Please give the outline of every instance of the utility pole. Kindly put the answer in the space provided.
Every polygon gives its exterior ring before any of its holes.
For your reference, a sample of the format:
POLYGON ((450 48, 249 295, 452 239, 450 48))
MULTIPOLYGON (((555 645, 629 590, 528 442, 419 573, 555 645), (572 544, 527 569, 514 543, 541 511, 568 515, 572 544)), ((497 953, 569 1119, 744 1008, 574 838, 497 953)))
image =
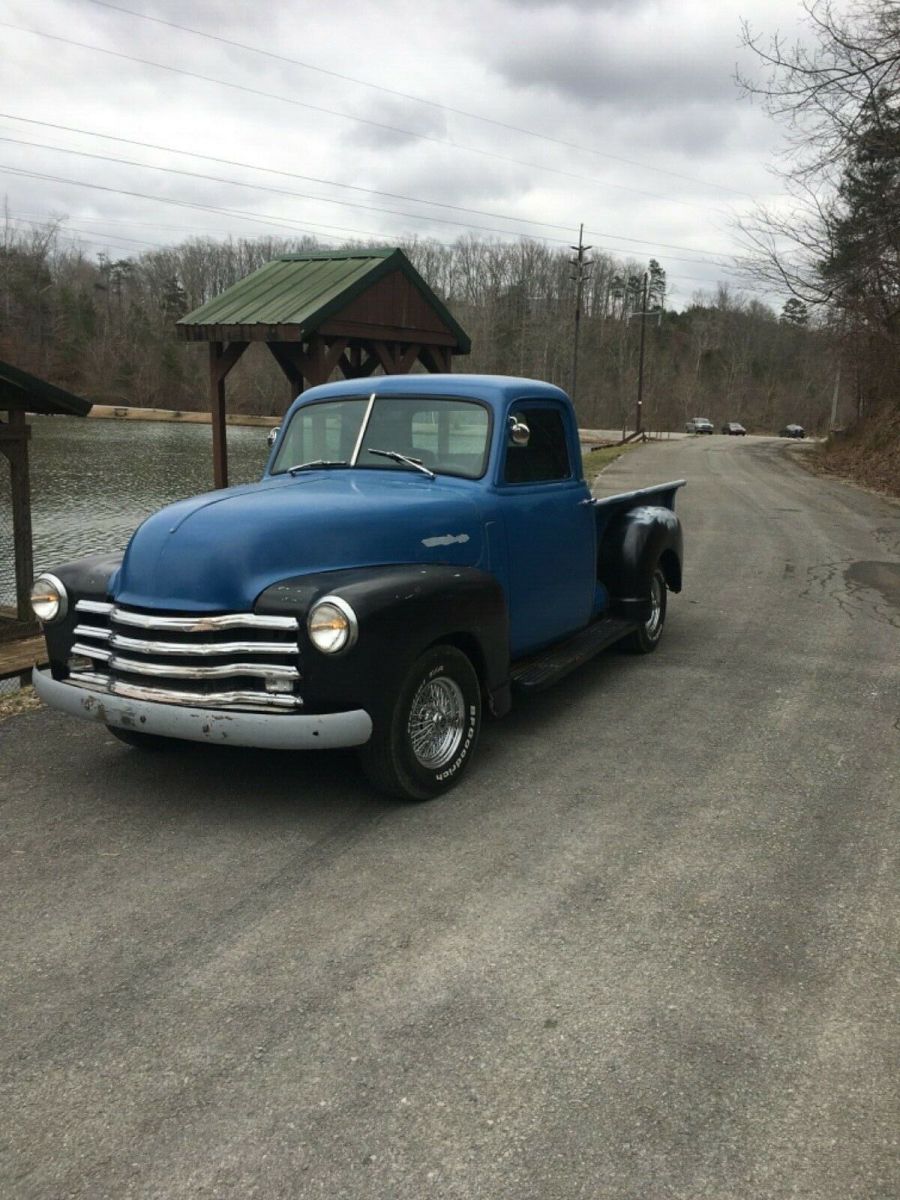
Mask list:
POLYGON ((661 325, 662 311, 661 305, 656 313, 648 314, 647 310, 649 283, 649 271, 645 271, 643 275, 641 306, 640 312, 629 313, 629 318, 640 315, 641 323, 638 382, 635 427, 635 434, 643 433, 642 407, 643 399, 643 386, 645 347, 645 337, 646 319, 648 315, 655 315, 661 325))
POLYGON ((839 359, 836 371, 832 400, 829 432, 833 431, 837 424, 837 413, 840 389, 841 369, 841 364, 839 359))
POLYGON ((649 273, 645 271, 643 277, 641 309, 641 323, 638 382, 635 429, 636 434, 642 433, 642 411, 645 335, 647 310, 648 288, 649 273))
POLYGON ((584 281, 589 277, 591 262, 585 259, 585 253, 593 247, 583 245, 583 222, 580 226, 578 246, 570 246, 576 253, 576 258, 569 260, 575 268, 575 273, 571 277, 576 283, 576 303, 574 321, 574 336, 570 394, 574 406, 576 398, 579 334, 584 281))

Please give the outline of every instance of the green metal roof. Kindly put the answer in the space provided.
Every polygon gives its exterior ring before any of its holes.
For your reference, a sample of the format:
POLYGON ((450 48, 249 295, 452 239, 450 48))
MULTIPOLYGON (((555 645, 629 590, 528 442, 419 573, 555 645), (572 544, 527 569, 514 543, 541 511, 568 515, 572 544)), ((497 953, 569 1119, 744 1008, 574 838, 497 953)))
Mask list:
POLYGON ((282 256, 266 264, 177 322, 177 327, 262 325, 271 326, 294 325, 312 333, 319 324, 336 314, 384 275, 399 269, 414 284, 457 340, 460 352, 469 353, 470 339, 398 247, 364 251, 314 252, 282 256))
POLYGON ((42 414, 56 414, 84 416, 91 410, 92 402, 62 389, 7 363, 0 361, 0 410, 28 412, 42 414))

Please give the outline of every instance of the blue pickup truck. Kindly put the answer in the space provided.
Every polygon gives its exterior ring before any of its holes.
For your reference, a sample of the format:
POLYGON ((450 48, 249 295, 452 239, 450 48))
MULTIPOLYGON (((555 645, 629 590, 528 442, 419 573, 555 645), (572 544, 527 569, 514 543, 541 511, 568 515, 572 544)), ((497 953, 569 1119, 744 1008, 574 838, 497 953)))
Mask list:
POLYGON ((104 724, 123 742, 150 750, 180 739, 279 749, 358 747, 366 774, 379 789, 412 800, 430 799, 456 783, 474 755, 484 709, 499 717, 509 710, 515 689, 541 689, 614 642, 641 654, 655 650, 664 629, 667 592, 682 589, 682 533, 673 507, 681 480, 601 500, 593 499, 583 477, 575 415, 566 393, 549 384, 516 378, 470 375, 412 375, 340 382, 313 388, 294 401, 278 433, 262 480, 174 503, 145 520, 122 554, 90 556, 40 576, 33 587, 32 606, 44 625, 50 667, 34 673, 35 690, 48 705, 104 724))

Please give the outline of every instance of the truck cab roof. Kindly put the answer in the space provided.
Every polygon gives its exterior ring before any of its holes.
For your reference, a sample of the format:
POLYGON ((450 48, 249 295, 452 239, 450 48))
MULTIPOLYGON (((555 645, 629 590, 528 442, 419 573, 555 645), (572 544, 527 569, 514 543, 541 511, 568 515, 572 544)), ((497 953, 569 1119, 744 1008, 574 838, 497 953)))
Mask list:
POLYGON ((499 409, 506 407, 511 401, 538 398, 552 398, 570 404, 568 396, 563 390, 549 383, 519 377, 484 374, 442 374, 420 373, 344 380, 317 386, 304 392, 294 401, 285 418, 291 415, 295 407, 320 399, 365 395, 423 395, 469 397, 494 405, 499 409))

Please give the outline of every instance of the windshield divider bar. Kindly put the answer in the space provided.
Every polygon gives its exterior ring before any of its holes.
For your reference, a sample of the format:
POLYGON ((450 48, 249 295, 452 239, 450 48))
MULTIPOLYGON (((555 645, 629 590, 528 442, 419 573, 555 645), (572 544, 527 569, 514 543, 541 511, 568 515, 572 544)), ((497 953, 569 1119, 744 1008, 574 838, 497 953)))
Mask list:
POLYGON ((349 464, 352 467, 356 465, 358 457, 361 451, 363 441, 370 419, 376 396, 374 392, 369 397, 368 403, 356 442, 349 464))

